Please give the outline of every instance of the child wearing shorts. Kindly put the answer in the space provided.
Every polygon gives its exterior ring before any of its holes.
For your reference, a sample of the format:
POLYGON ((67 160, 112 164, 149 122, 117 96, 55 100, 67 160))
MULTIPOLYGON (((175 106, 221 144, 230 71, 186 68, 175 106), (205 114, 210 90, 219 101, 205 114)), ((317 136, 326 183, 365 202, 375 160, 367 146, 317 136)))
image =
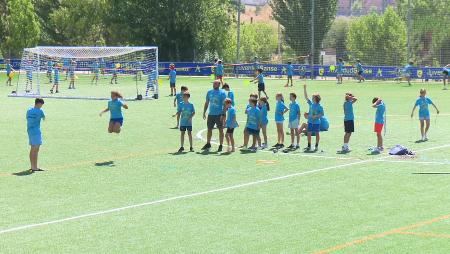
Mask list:
POLYGON ((180 139, 181 145, 178 151, 178 153, 180 153, 184 151, 184 141, 185 133, 187 130, 188 134, 190 147, 190 152, 194 151, 193 147, 192 130, 192 118, 194 117, 195 113, 194 105, 193 104, 189 102, 190 95, 188 91, 185 91, 182 96, 183 100, 180 106, 180 129, 181 135, 180 139))
POLYGON ((277 143, 273 146, 277 149, 283 148, 284 146, 284 129, 283 125, 285 118, 284 120, 284 115, 289 109, 285 106, 283 96, 281 93, 276 93, 276 98, 275 119, 277 130, 277 143))
POLYGON ((227 151, 230 152, 235 152, 235 145, 233 133, 234 133, 234 129, 238 127, 238 124, 236 118, 236 110, 232 104, 232 100, 230 98, 226 98, 228 99, 225 99, 225 110, 227 113, 225 123, 225 127, 227 128, 226 133, 226 139, 228 148, 227 151))
POLYGON ((380 99, 382 98, 375 97, 372 101, 372 107, 377 109, 376 110, 374 129, 375 134, 376 132, 377 138, 377 145, 376 147, 372 149, 372 153, 379 153, 383 151, 384 150, 383 145, 383 139, 382 132, 385 122, 385 116, 386 108, 384 102, 380 99))
POLYGON ((421 141, 428 141, 427 134, 428 131, 430 126, 430 113, 428 105, 432 105, 436 110, 437 114, 439 114, 439 111, 437 107, 430 98, 426 96, 427 92, 423 87, 420 91, 420 95, 418 99, 416 101, 412 110, 411 117, 412 118, 414 114, 416 107, 419 107, 419 117, 420 125, 421 137, 421 141))
POLYGON ((300 105, 296 102, 297 96, 295 93, 290 93, 290 100, 291 102, 289 106, 289 124, 291 140, 291 145, 286 148, 290 149, 294 149, 295 150, 299 148, 300 136, 299 130, 300 116, 300 105), (295 142, 296 139, 296 144, 295 142))

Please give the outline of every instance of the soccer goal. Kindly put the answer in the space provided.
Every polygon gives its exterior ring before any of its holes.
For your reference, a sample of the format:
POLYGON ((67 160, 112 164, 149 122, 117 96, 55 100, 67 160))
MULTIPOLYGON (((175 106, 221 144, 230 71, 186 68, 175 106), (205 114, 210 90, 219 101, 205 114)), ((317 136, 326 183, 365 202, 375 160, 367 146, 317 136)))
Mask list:
POLYGON ((26 48, 23 53, 16 90, 11 93, 10 97, 36 97, 49 98, 102 100, 109 99, 110 90, 119 90, 126 99, 158 99, 158 47, 61 47, 41 46, 33 48, 26 48))

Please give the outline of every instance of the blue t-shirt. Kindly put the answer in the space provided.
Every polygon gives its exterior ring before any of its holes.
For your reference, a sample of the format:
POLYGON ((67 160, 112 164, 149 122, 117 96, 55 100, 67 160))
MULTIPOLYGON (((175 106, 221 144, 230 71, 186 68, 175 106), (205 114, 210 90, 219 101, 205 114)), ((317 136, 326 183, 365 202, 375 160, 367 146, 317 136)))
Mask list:
POLYGON ((170 83, 174 84, 175 82, 176 84, 176 72, 175 70, 171 70, 169 74, 170 83))
POLYGON ((217 116, 218 115, 222 115, 223 113, 224 100, 226 99, 226 94, 224 90, 218 89, 217 90, 213 89, 209 91, 208 91, 206 96, 206 100, 209 101, 209 115, 217 116))
POLYGON ((260 109, 257 107, 251 107, 247 109, 247 122, 246 127, 255 130, 259 130, 259 128, 261 121, 261 116, 260 109))
POLYGON ((45 115, 43 109, 33 107, 28 110, 26 114, 27 124, 27 132, 31 135, 37 135, 41 133, 40 127, 41 119, 45 118, 45 115))
POLYGON ((236 109, 233 107, 229 107, 227 111, 227 116, 226 127, 229 128, 234 128, 238 127, 238 125, 236 119, 236 109))
POLYGON ((264 76, 261 72, 261 74, 258 74, 257 78, 258 82, 258 84, 264 84, 264 76))
POLYGON ((386 110, 384 102, 382 102, 376 106, 377 110, 376 111, 375 123, 384 124, 385 120, 384 115, 386 110))
POLYGON ((261 120, 263 126, 264 124, 264 126, 268 124, 269 120, 268 119, 268 108, 266 104, 264 105, 262 105, 260 109, 261 115, 261 120))
POLYGON ((9 74, 11 72, 12 68, 11 64, 6 64, 6 72, 9 74))
POLYGON ((343 106, 344 108, 344 121, 353 121, 354 119, 353 106, 353 102, 348 100, 346 101, 345 101, 343 106))
POLYGON ((361 63, 357 63, 356 67, 359 72, 363 72, 364 70, 361 63))
POLYGON ((59 70, 56 66, 56 68, 54 68, 54 79, 55 81, 59 81, 59 70))
POLYGON ((95 62, 92 67, 93 68, 93 72, 96 73, 100 72, 99 71, 99 63, 95 62))
POLYGON ((313 116, 316 116, 320 114, 324 115, 324 111, 322 106, 318 103, 312 103, 311 99, 310 101, 309 99, 307 102, 309 106, 308 123, 316 124, 320 124, 320 118, 317 118, 313 119, 313 116))
POLYGON ((192 126, 191 116, 195 113, 194 105, 191 103, 189 103, 181 102, 180 109, 181 107, 180 122, 180 126, 192 126))
POLYGON ((183 102, 183 94, 184 93, 180 92, 176 94, 175 97, 177 104, 178 112, 180 109, 180 107, 183 102))
POLYGON ((404 73, 407 74, 411 74, 412 72, 412 70, 413 66, 409 64, 405 66, 403 70, 404 73))
POLYGON ((342 62, 338 62, 337 65, 337 74, 343 74, 344 70, 344 63, 342 62))
POLYGON ((119 99, 114 99, 116 100, 109 100, 108 103, 108 108, 110 112, 110 118, 113 119, 119 119, 123 118, 122 110, 122 106, 124 105, 123 101, 119 99))
POLYGON ((215 69, 215 74, 218 76, 223 76, 224 68, 222 64, 217 64, 216 68, 215 69))
POLYGON ((288 64, 287 67, 287 75, 289 76, 293 76, 294 72, 294 67, 290 64, 288 64))
POLYGON ((285 120, 284 117, 283 113, 287 108, 283 102, 281 101, 277 101, 276 105, 275 114, 275 121, 277 122, 281 122, 285 120))
POLYGON ((227 94, 227 98, 231 99, 232 105, 233 106, 235 105, 234 92, 230 90, 227 94))
POLYGON ((419 108, 419 117, 429 117, 430 115, 428 104, 429 105, 433 103, 431 99, 427 97, 419 97, 416 101, 415 106, 418 106, 419 108))
POLYGON ((50 72, 52 71, 53 67, 53 62, 52 61, 48 61, 47 64, 47 71, 50 72))
POLYGON ((64 58, 63 61, 63 66, 67 67, 68 66, 70 65, 70 59, 66 58, 64 58))
POLYGON ((300 112, 300 105, 295 101, 293 102, 291 102, 289 106, 289 122, 292 122, 298 120, 298 116, 300 112))

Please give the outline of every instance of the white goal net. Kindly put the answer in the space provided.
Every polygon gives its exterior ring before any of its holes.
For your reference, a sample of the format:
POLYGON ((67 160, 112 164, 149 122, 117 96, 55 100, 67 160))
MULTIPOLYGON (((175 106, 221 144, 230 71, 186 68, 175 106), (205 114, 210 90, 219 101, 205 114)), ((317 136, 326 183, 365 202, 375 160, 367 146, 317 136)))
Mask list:
POLYGON ((158 47, 44 47, 24 48, 16 89, 10 96, 15 97, 33 97, 75 99, 108 99, 111 90, 118 90, 128 99, 135 99, 158 98, 158 47))

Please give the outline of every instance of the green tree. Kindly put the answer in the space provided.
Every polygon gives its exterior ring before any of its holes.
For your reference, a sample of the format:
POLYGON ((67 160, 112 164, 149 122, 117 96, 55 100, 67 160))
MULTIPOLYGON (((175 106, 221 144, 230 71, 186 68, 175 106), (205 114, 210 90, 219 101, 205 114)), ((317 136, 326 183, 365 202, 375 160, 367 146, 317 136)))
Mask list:
POLYGON ((346 17, 341 16, 335 19, 330 29, 325 37, 323 41, 323 46, 325 49, 330 48, 335 49, 337 58, 343 58, 347 60, 347 39, 349 27, 353 19, 346 17))
POLYGON ((366 64, 377 65, 399 65, 406 62, 406 27, 405 23, 397 14, 392 7, 388 7, 384 14, 380 15, 375 13, 361 17, 352 22, 349 29, 347 41, 348 43, 348 48, 353 57, 359 59, 366 64))
MULTIPOLYGON (((272 24, 259 22, 257 23, 245 23, 241 24, 240 60, 243 62, 252 62, 257 55, 262 61, 268 61, 272 59, 272 55, 276 53, 278 44, 277 28, 272 24)), ((218 55, 221 57, 227 62, 235 62, 236 58, 237 45, 236 44, 236 26, 233 26, 230 30, 228 43, 223 55, 218 55)))
MULTIPOLYGON (((431 64, 436 61, 442 64, 446 64, 450 62, 450 47, 448 43, 450 40, 450 33, 448 32, 450 21, 449 8, 450 10, 450 0, 435 0, 431 1, 425 0, 411 0, 411 7, 410 11, 411 15, 411 27, 410 31, 411 53, 411 57, 420 64, 431 64)), ((406 23, 408 19, 408 0, 397 0, 397 9, 399 14, 406 23)))
POLYGON ((203 59, 209 55, 217 54, 222 55, 229 40, 228 31, 231 25, 232 18, 229 14, 232 7, 231 0, 149 0, 144 4, 139 0, 109 0, 109 14, 106 20, 108 30, 107 43, 115 45, 120 44, 149 45, 158 45, 160 49, 160 59, 175 61, 190 61, 194 59, 203 59))
POLYGON ((4 57, 19 57, 25 47, 32 47, 36 45, 40 37, 40 28, 37 16, 34 10, 34 7, 31 0, 16 0, 12 1, 8 1, 6 7, 6 14, 2 20, 4 43, 1 44, 1 49, 4 57))
MULTIPOLYGON (((311 28, 311 8, 312 10, 311 0, 270 0, 270 5, 273 10, 273 16, 276 21, 278 21, 283 28, 284 37, 288 46, 293 49, 297 56, 302 56, 310 54, 312 33, 311 28)), ((314 54, 315 58, 315 62, 318 62, 320 46, 333 21, 336 14, 337 6, 337 0, 315 0, 314 17, 314 36, 315 50, 314 54)))
POLYGON ((56 32, 58 32, 54 27, 53 22, 50 22, 50 14, 57 10, 61 4, 61 0, 32 0, 35 10, 36 14, 37 14, 41 29, 41 33, 40 44, 43 45, 52 45, 57 44, 56 42, 61 40, 60 35, 56 32))
POLYGON ((50 32, 53 36, 53 43, 59 45, 104 45, 103 30, 104 32, 104 24, 103 20, 106 12, 107 0, 61 0, 59 7, 49 14, 49 28, 50 32))

